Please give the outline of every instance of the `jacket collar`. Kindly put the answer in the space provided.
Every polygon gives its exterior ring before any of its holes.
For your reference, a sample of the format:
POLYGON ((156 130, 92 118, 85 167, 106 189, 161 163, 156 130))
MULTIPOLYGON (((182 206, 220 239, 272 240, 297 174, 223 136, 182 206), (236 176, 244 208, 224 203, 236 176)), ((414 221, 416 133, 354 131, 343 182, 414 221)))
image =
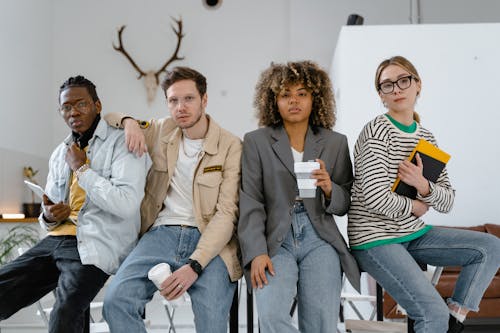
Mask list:
MULTIPOLYGON (((161 138, 160 141, 163 145, 166 145, 167 157, 167 168, 169 175, 173 175, 177 161, 180 143, 183 135, 182 131, 179 127, 175 127, 175 128, 170 135, 167 135, 161 138)), ((208 154, 213 155, 217 154, 218 150, 218 146, 221 128, 219 126, 212 118, 207 115, 209 121, 207 133, 204 139, 202 148, 203 152, 208 154)))
MULTIPOLYGON (((272 148, 280 160, 293 176, 295 177, 294 168, 294 162, 289 139, 283 126, 279 126, 271 129, 271 137, 277 141, 272 144, 272 148)), ((307 131, 304 148, 303 161, 314 160, 319 157, 323 147, 322 140, 323 142, 322 129, 319 129, 318 133, 314 134, 310 126, 307 131)))
MULTIPOLYGON (((208 129, 206 135, 204 139, 202 148, 204 152, 210 155, 214 155, 218 153, 218 147, 221 129, 219 125, 207 114, 205 115, 208 119, 208 129)), ((182 130, 177 126, 170 134, 161 138, 160 141, 166 144, 170 143, 174 146, 178 146, 182 137, 182 130)))
MULTIPOLYGON (((89 141, 89 145, 92 143, 95 137, 99 137, 103 142, 106 138, 108 133, 108 126, 106 122, 102 120, 98 122, 98 124, 91 139, 89 141)), ((64 143, 67 145, 71 145, 73 141, 73 136, 74 135, 70 134, 64 139, 64 143)))
POLYGON ((210 155, 214 155, 218 153, 218 147, 221 129, 219 125, 208 115, 206 115, 208 119, 208 128, 203 145, 203 149, 206 153, 210 155))
POLYGON ((319 157, 324 147, 323 140, 324 138, 322 134, 323 129, 319 128, 317 133, 315 135, 313 131, 309 126, 306 136, 304 151, 303 161, 315 160, 319 157))

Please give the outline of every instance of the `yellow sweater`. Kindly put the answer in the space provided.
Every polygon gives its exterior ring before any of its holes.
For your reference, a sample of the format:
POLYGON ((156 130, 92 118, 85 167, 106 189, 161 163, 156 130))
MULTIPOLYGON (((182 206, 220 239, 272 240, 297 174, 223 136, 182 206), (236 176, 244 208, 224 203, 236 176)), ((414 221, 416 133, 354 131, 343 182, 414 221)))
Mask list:
MULTIPOLYGON (((75 223, 68 220, 64 222, 49 232, 48 234, 52 236, 58 236, 69 235, 76 236, 77 228, 76 230, 76 225, 78 217, 78 214, 85 201, 86 194, 84 190, 79 186, 77 178, 73 171, 71 174, 70 184, 69 205, 71 210, 70 214, 69 219, 73 220, 75 223)), ((89 163, 88 159, 86 163, 89 163)))

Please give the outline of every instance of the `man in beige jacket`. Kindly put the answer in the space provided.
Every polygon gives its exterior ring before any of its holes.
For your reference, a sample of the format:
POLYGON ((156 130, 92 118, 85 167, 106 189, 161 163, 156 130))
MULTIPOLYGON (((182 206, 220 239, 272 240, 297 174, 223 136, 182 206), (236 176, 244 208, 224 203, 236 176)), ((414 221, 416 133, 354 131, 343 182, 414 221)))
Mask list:
POLYGON ((127 258, 108 287, 105 298, 103 314, 113 332, 146 332, 142 319, 146 303, 150 301, 157 288, 148 278, 148 270, 159 263, 168 263, 174 273, 160 285, 161 294, 168 300, 176 299, 187 291, 191 298, 197 332, 226 332, 228 316, 237 280, 242 276, 237 240, 235 235, 238 210, 238 192, 240 176, 241 140, 217 125, 214 120, 204 112, 207 104, 206 79, 202 74, 188 67, 177 67, 169 72, 162 83, 171 117, 149 122, 140 122, 121 114, 110 114, 105 118, 110 125, 125 128, 128 147, 140 155, 148 149, 152 162, 146 181, 145 196, 141 205, 141 239, 136 247, 127 258))

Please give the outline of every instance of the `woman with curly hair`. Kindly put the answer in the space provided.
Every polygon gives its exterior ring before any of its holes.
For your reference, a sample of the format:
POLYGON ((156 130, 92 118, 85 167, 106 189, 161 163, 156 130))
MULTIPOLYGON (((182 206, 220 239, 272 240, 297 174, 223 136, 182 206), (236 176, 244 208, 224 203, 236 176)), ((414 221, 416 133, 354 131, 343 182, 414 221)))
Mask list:
POLYGON ((295 297, 298 301, 299 332, 334 332, 336 328, 343 270, 355 288, 359 289, 359 269, 336 225, 333 215, 344 215, 349 207, 353 175, 346 136, 331 130, 335 122, 334 100, 331 83, 326 72, 312 62, 303 61, 284 64, 273 64, 263 72, 257 84, 254 103, 261 128, 246 134, 244 138, 242 161, 242 181, 240 193, 240 215, 238 232, 247 282, 254 288, 261 332, 298 332, 291 322, 290 309, 295 297), (312 172, 312 178, 316 179, 317 188, 313 198, 300 198, 293 163, 312 160, 317 161, 321 167, 312 172))

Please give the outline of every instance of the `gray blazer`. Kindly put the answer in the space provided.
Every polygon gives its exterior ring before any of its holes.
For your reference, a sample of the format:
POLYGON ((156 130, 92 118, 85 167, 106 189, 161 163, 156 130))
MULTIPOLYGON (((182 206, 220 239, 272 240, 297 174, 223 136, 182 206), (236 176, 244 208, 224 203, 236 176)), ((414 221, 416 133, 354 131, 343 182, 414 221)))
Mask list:
MULTIPOLYGON (((294 163, 289 140, 284 128, 281 126, 276 128, 266 127, 247 133, 244 138, 242 160, 242 179, 240 193, 240 216, 238 226, 238 235, 242 252, 245 274, 248 282, 251 261, 258 255, 267 254, 272 258, 277 252, 291 227, 293 208, 298 189, 293 168, 294 163)), ((359 291, 360 287, 360 272, 357 264, 338 229, 332 214, 343 215, 347 213, 350 203, 350 192, 353 181, 352 166, 346 136, 333 131, 322 128, 315 135, 310 127, 306 135, 303 161, 313 160, 319 158, 323 160, 332 180, 332 200, 327 202, 320 188, 317 189, 316 197, 303 199, 309 217, 319 236, 332 245, 336 250, 340 258, 342 268, 351 284, 359 291)))

